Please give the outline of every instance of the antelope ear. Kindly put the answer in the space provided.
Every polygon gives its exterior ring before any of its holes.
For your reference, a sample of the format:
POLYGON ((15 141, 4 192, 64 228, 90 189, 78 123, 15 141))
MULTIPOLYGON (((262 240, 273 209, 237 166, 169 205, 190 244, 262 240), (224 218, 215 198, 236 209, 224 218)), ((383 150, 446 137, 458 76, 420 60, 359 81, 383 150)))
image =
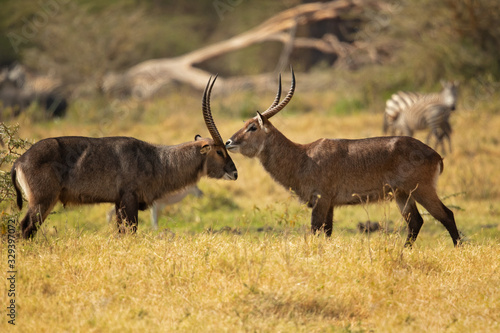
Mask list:
POLYGON ((196 134, 194 140, 196 141, 200 139, 202 139, 201 135, 197 134, 197 136, 196 134))
POLYGON ((201 151, 200 149, 201 154, 206 154, 211 150, 211 146, 209 145, 204 145, 201 149, 201 151))
POLYGON ((266 133, 268 133, 268 127, 264 125, 267 121, 267 117, 266 119, 258 110, 257 112, 257 119, 260 126, 265 132, 266 133))
POLYGON ((265 119, 259 111, 257 111, 257 119, 259 124, 261 128, 262 128, 266 127, 264 125, 265 119))

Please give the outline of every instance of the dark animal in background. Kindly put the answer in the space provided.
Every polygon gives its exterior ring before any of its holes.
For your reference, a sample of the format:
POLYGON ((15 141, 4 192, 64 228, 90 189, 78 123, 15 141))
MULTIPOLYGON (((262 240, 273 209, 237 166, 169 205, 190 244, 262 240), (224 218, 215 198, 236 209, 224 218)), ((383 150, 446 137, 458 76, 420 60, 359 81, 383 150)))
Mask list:
POLYGON ((381 227, 379 222, 366 221, 365 223, 361 222, 358 222, 357 228, 360 233, 368 233, 375 232, 381 230, 381 227))
POLYGON ((212 138, 201 138, 198 134, 194 141, 172 146, 154 145, 129 137, 112 137, 100 138, 78 137, 58 137, 41 140, 28 149, 14 164, 10 174, 16 191, 18 208, 22 208, 22 197, 18 183, 27 197, 28 203, 28 211, 20 224, 22 233, 25 238, 33 236, 39 226, 45 219, 58 201, 64 204, 87 204, 107 202, 114 203, 117 214, 117 221, 119 232, 136 231, 138 220, 138 210, 144 210, 159 198, 197 183, 202 176, 219 179, 237 180, 237 170, 227 151, 213 120, 210 108, 210 94, 215 80, 209 81, 204 93, 202 106, 204 119, 212 138))
POLYGON ((36 102, 44 109, 46 118, 59 118, 65 116, 68 105, 67 100, 64 96, 61 85, 55 80, 50 78, 28 73, 23 66, 18 64, 10 68, 4 68, 0 73, 0 108, 2 118, 6 117, 4 110, 8 108, 12 109, 12 116, 17 116, 33 103, 36 102))
MULTIPOLYGON (((17 116, 26 108, 31 104, 32 100, 32 94, 22 89, 24 82, 24 78, 17 77, 16 73, 12 73, 7 69, 3 69, 0 73, 0 110, 8 108, 12 108, 12 115, 17 116)), ((0 115, 4 116, 3 115, 4 111, 0 115)))

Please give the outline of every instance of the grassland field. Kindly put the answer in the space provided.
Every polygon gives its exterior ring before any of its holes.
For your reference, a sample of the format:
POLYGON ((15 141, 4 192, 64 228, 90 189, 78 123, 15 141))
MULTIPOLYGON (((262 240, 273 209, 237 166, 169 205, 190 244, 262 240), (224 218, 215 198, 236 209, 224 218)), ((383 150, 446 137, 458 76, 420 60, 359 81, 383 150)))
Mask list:
MULTIPOLYGON (((39 332, 169 332, 173 331, 200 332, 500 332, 500 175, 500 117, 483 103, 472 109, 458 109, 452 117, 454 151, 444 156, 444 171, 439 181, 438 192, 444 203, 454 211, 458 228, 467 236, 466 245, 455 249, 445 228, 422 210, 425 222, 413 249, 403 249, 406 227, 395 204, 391 202, 335 209, 333 237, 328 238, 309 235, 310 210, 298 202, 294 196, 274 182, 257 161, 232 154, 240 175, 236 182, 203 178, 199 185, 205 194, 202 198, 187 197, 182 203, 168 207, 161 213, 158 232, 151 228, 148 211, 139 212, 139 229, 136 235, 118 236, 114 226, 106 223, 108 204, 70 207, 57 206, 32 240, 17 240, 16 326, 9 325, 6 313, 8 282, 4 278, 5 292, 0 293, 0 331, 39 332), (357 224, 368 220, 379 222, 385 231, 366 234, 357 232, 357 224)), ((126 135, 154 143, 175 144, 192 140, 196 134, 208 135, 202 119, 199 94, 181 91, 153 101, 74 101, 66 120, 34 122, 29 114, 18 118, 20 137, 34 141, 51 136, 74 135, 97 136, 126 135)), ((382 135, 382 111, 336 115, 332 112, 336 96, 301 96, 298 91, 289 106, 270 121, 293 141, 304 143, 320 138, 361 138, 382 135)), ((240 93, 233 96, 213 94, 212 105, 215 121, 224 140, 230 137, 255 110, 265 108, 274 99, 271 91, 266 97, 240 93)), ((4 232, 0 267, 4 275, 8 271, 6 237, 4 232)), ((14 205, 4 202, 1 208, 9 213, 14 205)), ((418 133, 418 138, 424 140, 427 133, 418 133)))

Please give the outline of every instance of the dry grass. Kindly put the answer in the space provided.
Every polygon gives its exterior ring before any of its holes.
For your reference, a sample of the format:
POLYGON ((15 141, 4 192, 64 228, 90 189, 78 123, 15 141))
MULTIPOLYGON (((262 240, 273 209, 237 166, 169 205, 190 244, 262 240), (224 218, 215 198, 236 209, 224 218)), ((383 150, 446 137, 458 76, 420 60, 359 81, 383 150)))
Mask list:
POLYGON ((439 242, 431 248, 402 251, 402 241, 390 236, 372 236, 369 242, 364 236, 346 237, 337 235, 329 239, 301 235, 271 234, 258 238, 251 235, 209 234, 183 235, 139 233, 135 236, 117 237, 111 232, 78 234, 74 232, 63 238, 52 238, 20 243, 21 254, 18 260, 18 329, 25 332, 81 331, 86 332, 127 331, 308 331, 386 331, 391 332, 452 331, 494 331, 499 329, 500 247, 477 244, 453 250, 439 242))
MULTIPOLYGON (((464 111, 454 116, 454 152, 445 157, 445 169, 439 184, 439 193, 454 210, 458 226, 471 240, 466 246, 454 250, 450 237, 441 225, 428 216, 413 250, 402 250, 405 228, 394 203, 337 209, 335 215, 334 236, 330 239, 308 235, 310 212, 270 178, 257 161, 234 155, 240 176, 237 182, 203 180, 200 185, 206 194, 205 198, 184 200, 183 204, 168 208, 160 220, 160 232, 150 230, 148 212, 140 214, 141 224, 137 235, 119 237, 105 222, 106 205, 67 208, 57 207, 33 241, 18 241, 17 329, 24 332, 193 331, 248 331, 431 332, 500 331, 500 261, 498 207, 500 180, 497 170, 500 163, 500 117, 487 113, 464 111), (366 235, 356 233, 356 223, 368 219, 382 222, 391 232, 366 235)), ((149 141, 173 144, 190 140, 198 133, 206 135, 197 100, 174 97, 146 105, 117 105, 104 112, 102 121, 86 121, 84 104, 79 105, 70 118, 59 123, 35 125, 21 117, 21 136, 35 139, 59 135, 130 135, 149 141)), ((381 135, 381 116, 364 114, 334 117, 320 108, 317 113, 277 115, 272 122, 294 141, 308 142, 320 137, 356 138, 381 135)), ((234 101, 219 97, 214 102, 215 119, 225 139, 242 125, 240 116, 227 117, 217 110, 228 110, 234 101)), ((2 246, 1 271, 6 272, 6 247, 2 246)), ((3 309, 8 300, 6 293, 2 293, 0 299, 3 309)), ((0 331, 10 328, 3 315, 0 331)))

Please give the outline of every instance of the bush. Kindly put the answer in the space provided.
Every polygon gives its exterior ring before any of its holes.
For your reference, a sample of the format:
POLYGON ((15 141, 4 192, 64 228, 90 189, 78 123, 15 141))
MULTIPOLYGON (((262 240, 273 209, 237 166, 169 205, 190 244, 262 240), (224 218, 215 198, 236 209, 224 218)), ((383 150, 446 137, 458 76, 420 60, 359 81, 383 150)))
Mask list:
POLYGON ((10 168, 14 162, 30 145, 28 141, 17 138, 18 126, 8 126, 4 123, 0 121, 0 138, 1 142, 0 157, 0 209, 2 209, 2 218, 0 222, 0 229, 2 234, 5 234, 7 226, 7 221, 10 219, 16 219, 20 213, 16 209, 14 209, 16 194, 12 184, 11 179, 10 168))
MULTIPOLYGON (((359 98, 376 105, 376 110, 383 109, 384 100, 397 90, 404 90, 428 92, 440 90, 439 80, 461 80, 462 93, 469 94, 474 82, 492 83, 500 81, 500 55, 497 51, 500 47, 500 27, 497 23, 500 18, 500 2, 493 0, 462 1, 448 0, 437 1, 427 0, 418 1, 402 0, 391 2, 383 9, 372 10, 368 9, 362 14, 363 23, 355 38, 357 43, 364 46, 351 55, 357 67, 355 71, 339 71, 350 82, 347 86, 351 90, 353 86, 358 87, 359 98)), ((482 89, 489 90, 484 85, 482 89)))

